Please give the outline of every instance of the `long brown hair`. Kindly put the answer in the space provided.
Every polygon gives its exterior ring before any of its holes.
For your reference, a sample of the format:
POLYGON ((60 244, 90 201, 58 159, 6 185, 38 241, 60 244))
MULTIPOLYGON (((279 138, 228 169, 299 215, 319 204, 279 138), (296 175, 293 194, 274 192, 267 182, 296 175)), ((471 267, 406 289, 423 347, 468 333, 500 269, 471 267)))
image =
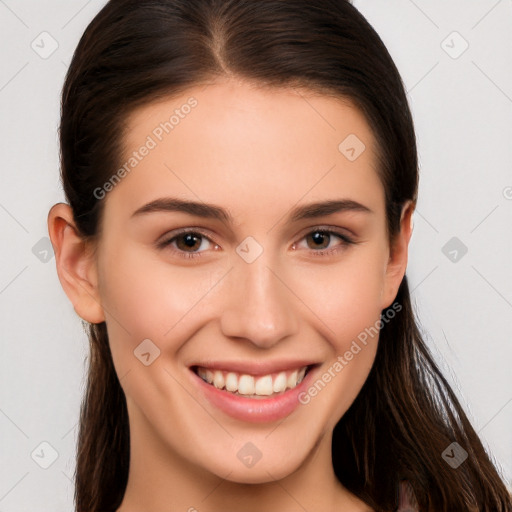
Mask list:
MULTIPOLYGON (((390 244, 399 230, 401 206, 409 199, 416 203, 418 186, 418 157, 412 117, 401 77, 381 39, 364 17, 346 0, 144 0, 110 0, 87 27, 76 49, 63 86, 60 132, 62 181, 65 194, 84 240, 99 239, 103 203, 93 192, 111 178, 121 163, 126 118, 136 107, 183 92, 216 76, 234 76, 272 87, 294 86, 351 100, 367 118, 378 143, 378 172, 385 191, 387 224, 390 244)), ((470 511, 512 512, 511 498, 500 476, 450 386, 441 373, 419 332, 411 303, 407 277, 403 278, 395 302, 402 306, 391 322, 382 322, 376 358, 368 378, 354 402, 333 430, 332 456, 335 473, 344 486, 377 511, 397 510, 397 489, 403 480, 410 482, 421 511, 470 511), (442 454, 456 441, 469 455, 456 469, 445 461, 442 454)), ((126 486, 129 466, 129 426, 125 397, 113 365, 105 323, 87 325, 90 347, 87 389, 82 403, 77 451, 75 500, 77 512, 112 512, 120 506, 126 486)), ((384 317, 391 313, 390 307, 382 312, 384 317)))

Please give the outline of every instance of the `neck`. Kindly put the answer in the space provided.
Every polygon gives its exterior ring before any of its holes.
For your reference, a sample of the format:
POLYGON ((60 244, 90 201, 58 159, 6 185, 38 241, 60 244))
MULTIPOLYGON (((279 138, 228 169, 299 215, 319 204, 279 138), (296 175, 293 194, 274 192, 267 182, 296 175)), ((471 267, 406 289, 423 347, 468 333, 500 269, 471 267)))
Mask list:
MULTIPOLYGON (((321 437, 300 466, 287 475, 278 475, 279 468, 266 467, 263 483, 242 483, 229 480, 229 474, 217 474, 182 457, 163 443, 143 416, 139 414, 130 416, 130 470, 125 494, 121 505, 117 512, 168 512, 172 510, 187 512, 212 512, 242 510, 246 512, 259 512, 263 510, 278 510, 282 512, 318 512, 328 510, 341 510, 347 512, 366 512, 372 510, 340 484, 333 471, 331 451, 332 430, 321 437)), ((257 464, 265 463, 262 458, 257 464)))

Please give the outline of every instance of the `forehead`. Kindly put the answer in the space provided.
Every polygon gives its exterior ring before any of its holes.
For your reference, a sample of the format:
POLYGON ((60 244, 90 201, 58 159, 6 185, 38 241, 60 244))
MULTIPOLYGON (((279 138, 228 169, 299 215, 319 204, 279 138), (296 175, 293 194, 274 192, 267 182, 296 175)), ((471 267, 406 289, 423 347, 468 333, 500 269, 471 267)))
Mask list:
POLYGON ((107 196, 108 209, 115 208, 119 217, 126 217, 143 204, 161 196, 175 196, 225 205, 236 216, 268 212, 275 220, 278 204, 285 210, 296 203, 328 198, 348 197, 384 211, 384 192, 377 174, 374 136, 365 118, 349 101, 294 88, 264 88, 231 80, 220 80, 216 83, 191 88, 183 94, 138 108, 128 117, 121 165, 125 170, 123 177, 107 196))

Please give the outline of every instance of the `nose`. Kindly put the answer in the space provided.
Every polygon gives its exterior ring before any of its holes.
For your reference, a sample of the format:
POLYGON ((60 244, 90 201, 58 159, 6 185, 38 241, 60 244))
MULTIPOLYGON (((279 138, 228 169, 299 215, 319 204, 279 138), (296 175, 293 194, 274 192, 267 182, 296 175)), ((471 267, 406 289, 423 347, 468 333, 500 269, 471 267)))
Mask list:
POLYGON ((265 251, 254 262, 248 263, 241 258, 235 261, 235 267, 229 274, 225 289, 226 299, 221 317, 221 328, 224 335, 228 337, 244 338, 260 348, 270 348, 285 338, 296 333, 298 324, 294 303, 297 299, 287 285, 285 276, 268 260, 265 251))

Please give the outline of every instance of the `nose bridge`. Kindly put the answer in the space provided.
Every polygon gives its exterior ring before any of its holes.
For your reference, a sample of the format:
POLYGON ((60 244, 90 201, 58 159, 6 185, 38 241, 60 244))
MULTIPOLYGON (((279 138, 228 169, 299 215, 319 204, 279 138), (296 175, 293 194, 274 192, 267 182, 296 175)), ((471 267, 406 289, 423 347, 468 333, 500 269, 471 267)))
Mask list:
POLYGON ((230 275, 229 296, 226 301, 224 310, 221 316, 221 324, 224 335, 234 337, 245 338, 258 346, 267 348, 277 343, 282 339, 294 333, 297 326, 297 320, 294 313, 294 307, 292 303, 293 295, 283 282, 285 279, 279 275, 278 267, 275 263, 270 250, 265 250, 254 260, 244 259, 244 254, 235 256, 234 268, 230 275))

